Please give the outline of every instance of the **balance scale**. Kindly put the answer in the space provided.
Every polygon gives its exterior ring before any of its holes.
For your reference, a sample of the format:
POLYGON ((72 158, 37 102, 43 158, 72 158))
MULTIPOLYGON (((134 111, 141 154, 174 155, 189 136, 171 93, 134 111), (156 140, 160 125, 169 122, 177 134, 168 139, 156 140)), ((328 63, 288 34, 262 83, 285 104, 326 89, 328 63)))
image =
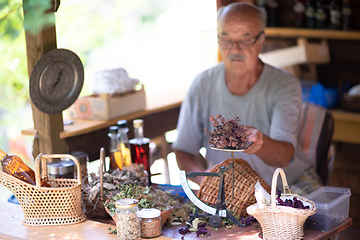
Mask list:
POLYGON ((196 213, 190 214, 190 218, 188 222, 191 224, 195 218, 205 217, 209 217, 209 223, 212 227, 216 228, 220 226, 222 221, 221 217, 227 217, 236 224, 241 227, 245 228, 247 225, 240 222, 226 209, 225 194, 225 189, 224 182, 225 172, 231 168, 232 172, 232 196, 234 199, 234 152, 241 152, 245 150, 253 144, 253 142, 249 142, 241 149, 223 149, 211 147, 211 149, 223 151, 230 151, 231 155, 232 163, 225 167, 220 167, 219 172, 193 172, 187 173, 183 170, 180 170, 180 181, 183 189, 188 198, 193 202, 196 207, 195 212, 196 213), (216 203, 216 208, 210 206, 201 201, 193 192, 189 186, 187 181, 187 177, 196 177, 198 176, 202 176, 219 177, 219 182, 218 197, 216 203), (199 209, 203 210, 205 213, 201 214, 199 213, 199 209))

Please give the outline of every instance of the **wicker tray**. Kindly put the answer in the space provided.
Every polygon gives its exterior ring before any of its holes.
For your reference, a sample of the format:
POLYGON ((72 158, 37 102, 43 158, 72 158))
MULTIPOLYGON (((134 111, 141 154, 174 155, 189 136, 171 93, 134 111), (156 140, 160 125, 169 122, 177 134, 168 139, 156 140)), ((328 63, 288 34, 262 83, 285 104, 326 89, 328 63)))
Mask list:
POLYGON ((280 168, 277 168, 273 174, 271 192, 271 205, 260 208, 257 203, 252 205, 247 208, 247 212, 255 217, 261 225, 264 239, 270 240, 273 239, 303 239, 303 227, 304 223, 309 216, 314 214, 316 210, 316 207, 314 202, 303 197, 297 195, 290 192, 284 171, 280 168), (308 205, 311 209, 302 209, 285 206, 280 206, 276 204, 276 186, 279 172, 281 176, 283 185, 283 194, 280 196, 292 199, 294 197, 302 201, 304 205, 308 205))
MULTIPOLYGON (((224 184, 225 188, 225 199, 227 208, 234 211, 236 216, 244 217, 247 215, 246 208, 250 205, 255 203, 256 201, 254 194, 255 190, 255 184, 259 181, 264 188, 270 193, 270 187, 266 183, 251 167, 245 160, 241 159, 234 159, 234 190, 235 194, 233 199, 232 196, 232 177, 231 170, 228 170, 225 174, 224 184)), ((217 200, 219 187, 219 177, 205 177, 201 183, 200 188, 198 192, 198 198, 204 202, 210 204, 215 204, 217 200)), ((228 159, 212 168, 209 172, 218 172, 221 167, 225 167, 231 163, 232 159, 228 159)))
POLYGON ((81 204, 81 175, 80 164, 76 158, 71 155, 65 154, 53 154, 49 155, 39 154, 35 160, 35 168, 36 186, 25 182, 4 172, 0 171, 0 183, 8 189, 14 194, 23 210, 25 216, 23 224, 29 226, 69 225, 85 221, 85 217, 82 211, 81 204), (68 158, 74 161, 77 167, 77 179, 49 179, 48 182, 54 188, 40 187, 40 162, 49 158, 68 158))

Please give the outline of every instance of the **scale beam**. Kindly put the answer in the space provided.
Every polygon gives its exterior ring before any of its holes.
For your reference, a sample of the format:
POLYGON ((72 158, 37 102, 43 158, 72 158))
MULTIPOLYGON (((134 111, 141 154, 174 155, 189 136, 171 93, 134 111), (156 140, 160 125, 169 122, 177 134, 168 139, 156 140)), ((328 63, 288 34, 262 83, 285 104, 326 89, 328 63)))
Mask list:
POLYGON ((209 206, 202 202, 193 192, 190 188, 188 184, 187 179, 186 173, 184 170, 180 170, 180 181, 183 189, 187 196, 197 207, 205 212, 213 215, 217 215, 221 217, 227 217, 227 213, 226 210, 218 210, 215 208, 209 206))

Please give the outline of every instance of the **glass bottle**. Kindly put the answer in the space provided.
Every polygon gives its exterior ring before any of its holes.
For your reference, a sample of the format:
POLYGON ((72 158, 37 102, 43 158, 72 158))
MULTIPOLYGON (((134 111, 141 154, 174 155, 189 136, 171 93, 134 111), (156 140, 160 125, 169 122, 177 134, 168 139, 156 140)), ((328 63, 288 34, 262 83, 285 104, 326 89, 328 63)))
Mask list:
POLYGON ((351 10, 349 4, 349 0, 343 0, 342 9, 342 29, 346 31, 347 30, 349 30, 349 20, 351 12, 351 10))
POLYGON ((270 27, 276 27, 277 25, 277 12, 278 6, 279 4, 277 0, 267 0, 266 3, 267 20, 269 28, 270 27))
POLYGON ((256 0, 256 4, 258 8, 263 9, 265 10, 266 0, 256 0))
POLYGON ((128 166, 131 165, 131 159, 130 146, 128 137, 127 132, 128 134, 129 129, 127 126, 127 121, 125 120, 121 120, 117 122, 119 128, 118 129, 119 138, 118 145, 118 149, 120 149, 122 156, 124 166, 128 166))
POLYGON ((130 145, 131 149, 131 157, 132 163, 139 164, 143 164, 146 171, 147 171, 148 175, 149 184, 151 184, 150 171, 150 160, 149 147, 150 139, 144 137, 143 128, 143 120, 141 119, 136 119, 133 121, 134 133, 134 139, 129 140, 130 145))
POLYGON ((316 3, 316 10, 315 14, 316 22, 316 28, 323 29, 325 28, 327 16, 326 14, 325 5, 324 5, 322 0, 317 0, 316 3))
MULTIPOLYGON (((27 165, 26 165, 20 157, 16 155, 9 155, 5 152, 0 149, 0 153, 1 165, 2 171, 19 179, 25 182, 32 184, 32 185, 36 185, 36 183, 35 172, 27 165)), ((40 177, 40 183, 41 187, 53 187, 48 183, 44 180, 44 179, 40 177)))
POLYGON ((305 17, 305 4, 304 0, 295 0, 294 3, 293 7, 294 15, 294 26, 298 28, 302 28, 304 27, 305 17))
POLYGON ((315 28, 315 0, 308 0, 306 3, 305 13, 306 17, 306 27, 309 28, 315 28))
POLYGON ((118 133, 118 126, 110 126, 108 135, 110 138, 110 146, 109 150, 110 164, 110 169, 114 170, 118 168, 121 170, 123 169, 123 161, 120 149, 118 147, 119 134, 118 133))
POLYGON ((333 29, 340 29, 341 27, 341 9, 338 0, 332 0, 330 6, 330 27, 333 29))
POLYGON ((116 218, 117 234, 117 238, 121 240, 141 240, 140 221, 138 215, 138 200, 134 199, 126 198, 128 199, 120 199, 115 202, 116 210, 116 218))

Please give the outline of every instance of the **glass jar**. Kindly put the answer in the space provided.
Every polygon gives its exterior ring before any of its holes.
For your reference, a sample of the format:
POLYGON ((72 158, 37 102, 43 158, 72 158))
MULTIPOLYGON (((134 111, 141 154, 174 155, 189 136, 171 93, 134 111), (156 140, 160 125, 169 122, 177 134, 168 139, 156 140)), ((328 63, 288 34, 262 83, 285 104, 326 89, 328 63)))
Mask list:
POLYGON ((73 161, 68 158, 61 158, 61 160, 54 161, 47 163, 47 167, 48 177, 50 179, 74 179, 75 177, 74 171, 75 167, 75 165, 73 161))
POLYGON ((130 239, 135 240, 141 239, 140 227, 140 223, 138 215, 138 209, 137 205, 139 200, 127 198, 129 199, 120 199, 115 202, 116 210, 116 218, 117 234, 117 238, 121 240, 126 240, 130 239))
POLYGON ((161 211, 157 209, 151 208, 149 209, 142 209, 138 214, 140 221, 141 237, 144 238, 154 238, 160 236, 162 232, 161 221, 161 211))

